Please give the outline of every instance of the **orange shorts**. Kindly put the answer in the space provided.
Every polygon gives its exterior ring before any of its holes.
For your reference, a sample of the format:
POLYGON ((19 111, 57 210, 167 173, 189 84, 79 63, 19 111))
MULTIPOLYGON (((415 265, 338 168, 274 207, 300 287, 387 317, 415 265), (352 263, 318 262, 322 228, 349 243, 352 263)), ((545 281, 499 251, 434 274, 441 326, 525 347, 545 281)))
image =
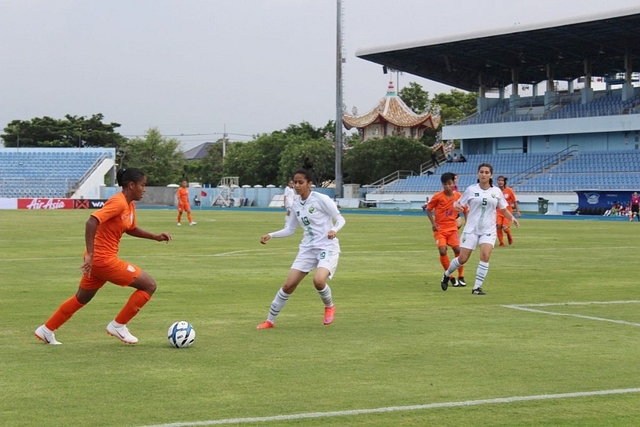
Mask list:
POLYGON ((100 289, 107 281, 123 287, 130 286, 140 274, 142 270, 138 267, 123 260, 117 259, 107 265, 92 266, 90 277, 83 275, 80 282, 80 288, 88 290, 93 290, 100 289))
POLYGON ((189 212, 191 211, 190 206, 190 205, 188 202, 187 204, 179 203, 178 206, 179 213, 181 213, 184 211, 189 212))
POLYGON ((457 229, 438 231, 434 232, 434 236, 438 247, 445 246, 455 247, 460 245, 460 237, 459 233, 457 229))
POLYGON ((504 215, 499 211, 498 210, 496 220, 496 224, 497 226, 501 226, 504 228, 509 228, 511 224, 511 221, 504 215))

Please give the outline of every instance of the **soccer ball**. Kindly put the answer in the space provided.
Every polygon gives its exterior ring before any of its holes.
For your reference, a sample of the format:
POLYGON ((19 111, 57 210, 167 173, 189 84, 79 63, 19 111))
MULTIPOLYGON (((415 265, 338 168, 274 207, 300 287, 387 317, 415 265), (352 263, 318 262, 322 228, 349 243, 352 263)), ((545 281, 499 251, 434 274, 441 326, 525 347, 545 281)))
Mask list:
POLYGON ((171 345, 176 348, 185 348, 190 347, 193 343, 195 339, 196 335, 195 331, 192 325, 185 321, 179 321, 174 323, 169 327, 167 335, 168 340, 171 345))

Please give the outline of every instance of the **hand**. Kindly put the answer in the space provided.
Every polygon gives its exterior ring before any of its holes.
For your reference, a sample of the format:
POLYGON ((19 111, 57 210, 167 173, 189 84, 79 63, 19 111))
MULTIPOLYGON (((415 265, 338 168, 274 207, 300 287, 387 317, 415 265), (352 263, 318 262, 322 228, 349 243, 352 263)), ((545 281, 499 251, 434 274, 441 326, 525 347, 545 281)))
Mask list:
POLYGON ((330 239, 334 239, 335 238, 337 233, 335 232, 337 231, 332 230, 331 229, 328 233, 327 237, 330 239))
POLYGON ((513 216, 512 221, 512 223, 517 227, 515 228, 519 228, 519 224, 520 225, 518 220, 517 220, 515 216, 513 216))
POLYGON ((461 204, 457 201, 455 201, 453 205, 454 209, 459 212, 463 212, 464 210, 464 209, 461 204))
POLYGON ((156 239, 158 241, 165 241, 168 243, 171 239, 172 241, 172 236, 168 233, 162 232, 164 233, 159 234, 156 239))
POLYGON ((271 239, 271 236, 268 234, 264 235, 260 238, 260 243, 262 244, 266 244, 267 241, 271 239))
POLYGON ((80 270, 82 274, 88 276, 86 277, 90 277, 92 262, 92 255, 87 253, 84 257, 84 261, 80 268, 80 270))

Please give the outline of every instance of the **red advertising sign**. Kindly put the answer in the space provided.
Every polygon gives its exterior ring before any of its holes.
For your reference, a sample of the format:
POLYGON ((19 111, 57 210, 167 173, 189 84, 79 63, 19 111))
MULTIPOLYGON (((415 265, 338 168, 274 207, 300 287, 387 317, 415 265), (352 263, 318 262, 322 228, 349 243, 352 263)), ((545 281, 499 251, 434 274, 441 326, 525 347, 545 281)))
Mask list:
POLYGON ((18 199, 18 209, 44 210, 45 209, 74 209, 74 199, 44 198, 33 198, 31 199, 18 199))

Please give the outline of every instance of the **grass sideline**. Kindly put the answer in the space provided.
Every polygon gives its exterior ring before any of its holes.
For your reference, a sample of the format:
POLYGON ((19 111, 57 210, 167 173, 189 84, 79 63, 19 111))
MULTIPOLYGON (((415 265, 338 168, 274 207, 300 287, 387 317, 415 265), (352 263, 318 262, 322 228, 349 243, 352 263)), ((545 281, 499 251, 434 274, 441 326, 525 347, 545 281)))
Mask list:
MULTIPOLYGON (((545 306, 543 310, 567 314, 562 316, 511 309, 509 305, 639 301, 637 263, 640 246, 640 224, 617 221, 577 221, 524 218, 512 247, 494 249, 484 297, 470 295, 470 288, 439 290, 442 271, 426 217, 348 214, 340 238, 343 252, 336 277, 331 283, 337 308, 335 324, 322 326, 322 305, 308 278, 297 289, 272 330, 258 331, 254 327, 261 322, 297 251, 301 234, 259 245, 259 236, 283 226, 283 212, 195 210, 196 227, 175 227, 175 210, 138 210, 138 224, 149 231, 170 231, 175 239, 169 244, 123 237, 120 256, 140 266, 156 279, 159 291, 129 326, 141 343, 126 347, 103 330, 123 305, 131 291, 110 284, 55 334, 63 346, 43 346, 32 333, 77 286, 87 211, 3 211, 0 226, 0 304, 3 312, 0 333, 0 426, 108 426, 208 425, 208 421, 474 401, 490 399, 640 388, 640 326, 640 302, 545 306), (165 337, 168 326, 177 319, 192 322, 198 334, 190 349, 171 349, 165 337), (629 324, 599 321, 594 318, 618 319, 629 324)), ((352 414, 321 418, 245 422, 241 425, 316 426, 639 426, 638 392, 464 406, 446 406, 394 412, 352 414)), ((470 285, 478 262, 475 252, 465 274, 470 285)))

